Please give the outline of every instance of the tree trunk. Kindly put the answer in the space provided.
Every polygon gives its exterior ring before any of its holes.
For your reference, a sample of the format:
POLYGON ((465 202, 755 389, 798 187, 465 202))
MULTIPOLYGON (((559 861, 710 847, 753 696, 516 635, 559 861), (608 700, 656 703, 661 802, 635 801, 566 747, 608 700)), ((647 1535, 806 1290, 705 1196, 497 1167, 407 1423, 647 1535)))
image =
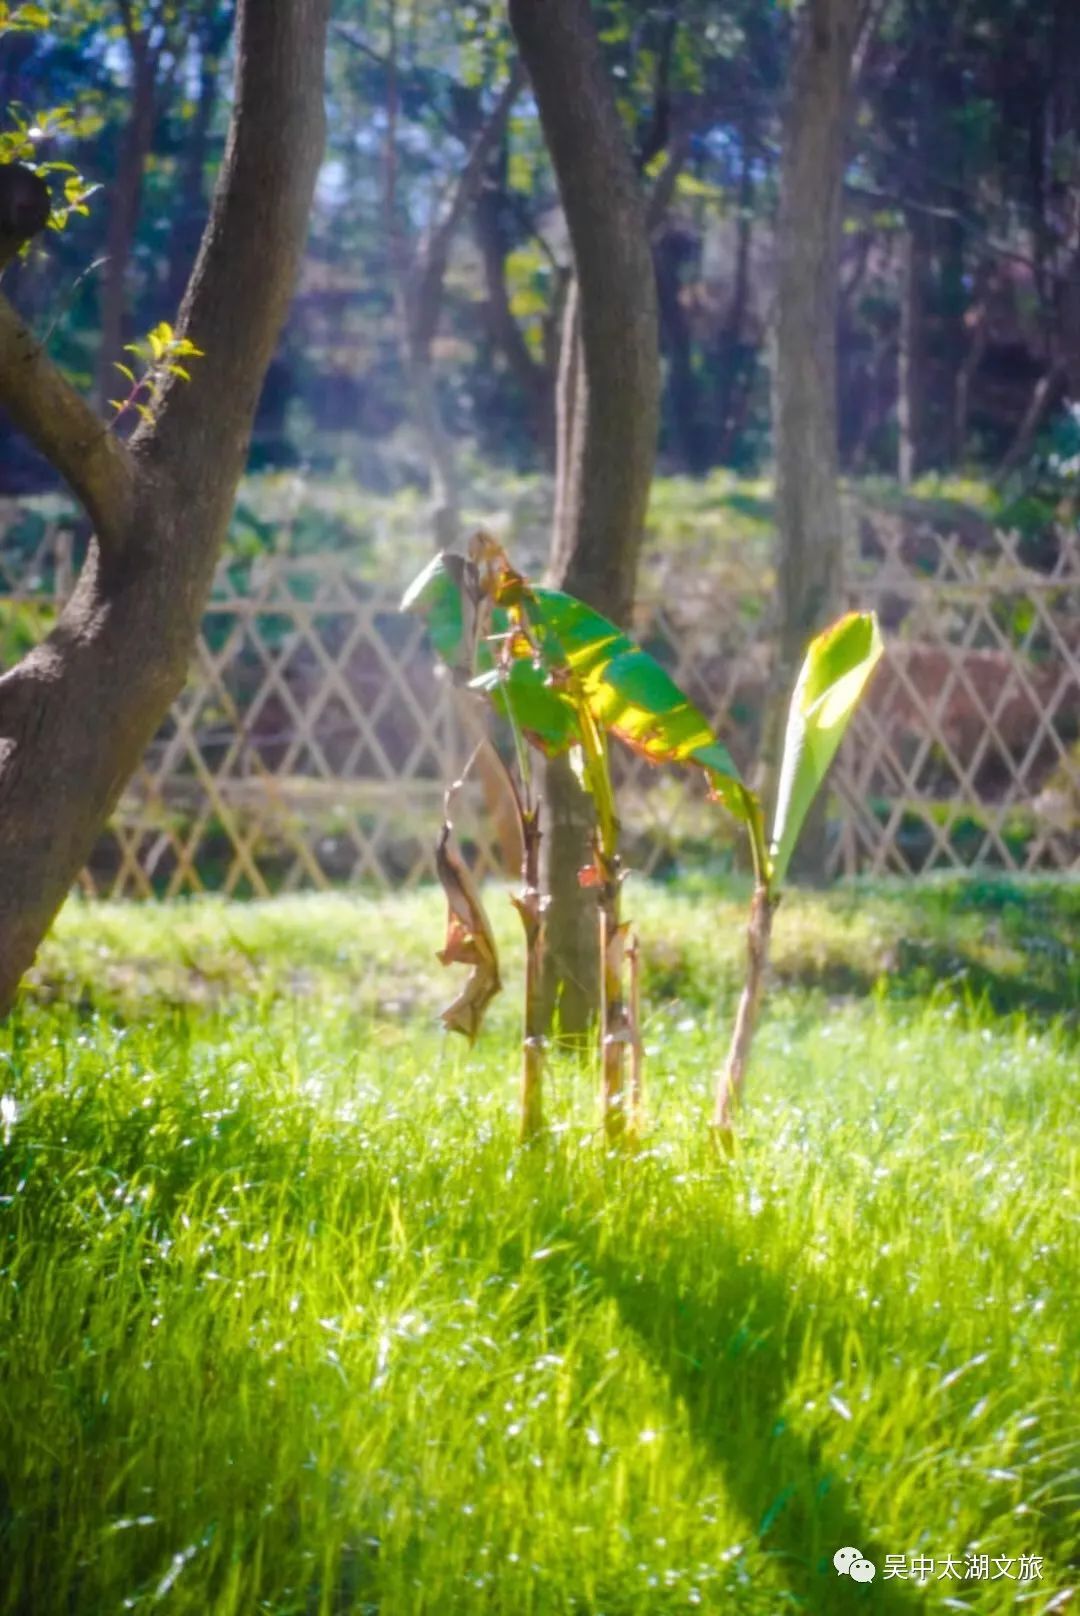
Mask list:
POLYGON ((918 214, 910 214, 907 220, 902 242, 898 368, 898 479, 902 487, 910 487, 921 469, 925 403, 925 373, 923 347, 924 325, 924 292, 927 264, 924 218, 918 214))
POLYGON ((694 365, 692 335, 686 311, 681 300, 682 266, 691 250, 684 230, 672 229, 659 235, 654 247, 659 316, 667 367, 667 397, 683 469, 692 476, 702 475, 709 467, 709 449, 703 429, 700 382, 694 365))
POLYGON ((1055 16, 1055 53, 1059 68, 1055 113, 1058 141, 1069 153, 1069 169, 1061 178, 1061 232, 1066 248, 1064 271, 1060 281, 1059 314, 1060 352, 1070 404, 1080 404, 1080 84, 1076 65, 1080 57, 1080 9, 1074 0, 1058 0, 1055 16))
POLYGON ((743 343, 750 288, 750 260, 753 228, 754 181, 750 130, 742 131, 743 147, 740 178, 735 270, 732 292, 718 344, 718 377, 719 403, 717 412, 719 432, 717 454, 721 464, 727 464, 733 450, 740 424, 737 405, 746 392, 745 380, 746 360, 743 343))
POLYGON ((0 297, 0 403, 67 480, 90 514, 96 533, 73 597, 49 637, 0 679, 0 1014, 10 1006, 15 989, 168 706, 182 685, 245 459, 255 404, 295 283, 323 141, 323 58, 329 0, 242 0, 238 8, 237 78, 231 131, 211 214, 177 325, 206 355, 192 366, 192 381, 171 378, 156 401, 154 418, 125 446, 109 433, 48 359, 5 298, 0 297))
POLYGON ((952 404, 952 428, 951 461, 954 467, 961 467, 965 460, 969 430, 971 390, 987 352, 990 332, 989 302, 992 295, 992 288, 988 283, 988 278, 981 274, 977 278, 977 283, 986 280, 982 295, 973 305, 969 313, 970 325, 965 351, 955 374, 952 404))
MULTIPOLYGON (((864 16, 863 0, 807 0, 802 9, 783 138, 777 232, 777 276, 773 380, 778 563, 778 643, 762 748, 761 786, 767 806, 773 798, 787 702, 807 640, 828 620, 839 595, 842 544, 837 479, 836 337, 842 177, 853 60, 864 16)), ((820 874, 824 860, 823 824, 803 834, 803 869, 820 874)))
POLYGON ((397 227, 394 192, 397 103, 396 62, 396 34, 392 33, 387 126, 387 179, 386 212, 392 258, 395 262, 398 310, 405 369, 419 431, 427 452, 432 493, 435 548, 460 548, 460 494, 454 445, 443 421, 432 360, 432 346, 442 312, 446 275, 453 241, 467 211, 472 207, 521 85, 520 71, 515 69, 494 106, 480 126, 445 209, 419 240, 412 263, 397 227))
POLYGON ((486 296, 486 315, 491 338, 500 351, 520 390, 533 436, 547 464, 554 458, 554 390, 551 372, 530 350, 511 305, 506 276, 506 264, 509 248, 505 227, 507 146, 504 139, 475 202, 474 228, 483 266, 486 296))
POLYGON ((434 549, 459 549, 461 540, 461 500, 455 448, 443 420, 430 348, 416 343, 411 331, 405 334, 405 371, 417 429, 427 457, 434 549))
MULTIPOLYGON (((566 217, 574 260, 575 288, 566 312, 557 414, 557 495, 550 568, 551 580, 617 620, 625 621, 631 608, 655 452, 659 405, 659 371, 655 282, 642 194, 602 57, 589 0, 509 0, 510 21, 532 85, 566 217)), ((545 841, 545 880, 551 901, 548 913, 546 1002, 550 1008, 557 1002, 563 1031, 577 1036, 595 1015, 599 1004, 597 915, 594 895, 579 888, 575 872, 588 861, 591 815, 564 759, 545 769, 544 795, 551 822, 545 841)))

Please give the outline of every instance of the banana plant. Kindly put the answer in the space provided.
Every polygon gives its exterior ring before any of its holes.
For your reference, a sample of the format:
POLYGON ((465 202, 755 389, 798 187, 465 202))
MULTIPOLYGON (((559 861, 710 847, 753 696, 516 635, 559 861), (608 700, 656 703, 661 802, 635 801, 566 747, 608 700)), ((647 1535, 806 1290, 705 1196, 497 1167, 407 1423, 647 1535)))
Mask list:
POLYGON ((751 1043, 759 1011, 769 951, 773 915, 800 833, 853 714, 884 649, 875 613, 850 612, 819 634, 809 646, 791 699, 784 741, 772 834, 765 848, 761 808, 755 797, 748 824, 754 855, 755 879, 747 931, 747 968, 728 1057, 717 1086, 713 1123, 722 1146, 730 1148, 735 1110, 744 1087, 751 1043))
MULTIPOLYGON (((525 973, 520 1106, 520 1138, 529 1143, 543 1132, 543 1082, 545 1042, 540 993, 543 959, 543 900, 540 888, 539 861, 541 836, 539 806, 535 798, 527 749, 512 708, 509 713, 515 741, 516 775, 506 768, 494 747, 489 747, 488 764, 501 771, 504 793, 513 804, 519 826, 521 851, 521 891, 511 899, 521 919, 525 942, 525 973)), ((491 667, 489 639, 493 603, 479 581, 483 545, 479 535, 468 558, 450 552, 438 554, 408 587, 401 608, 424 616, 433 646, 458 685, 468 687, 478 663, 491 667)), ((443 1013, 444 1026, 474 1039, 484 1008, 501 986, 493 938, 471 874, 461 863, 448 861, 449 811, 436 848, 436 867, 449 904, 448 942, 438 956, 443 963, 471 963, 474 968, 461 994, 443 1013)))
POLYGON ((599 613, 562 591, 531 586, 503 560, 492 592, 495 603, 507 613, 508 626, 501 636, 504 654, 472 683, 516 713, 516 720, 535 743, 553 751, 569 742, 578 760, 578 774, 597 807, 592 861, 578 872, 579 882, 597 892, 600 924, 600 969, 601 1108, 606 1135, 612 1143, 636 1134, 640 1124, 642 1050, 636 1005, 637 945, 622 914, 621 895, 624 874, 619 849, 620 829, 608 755, 607 736, 616 736, 653 762, 693 762, 708 775, 713 792, 743 812, 749 799, 730 756, 699 711, 653 658, 599 613))
POLYGON ((620 828, 608 757, 608 737, 612 734, 654 763, 690 763, 704 772, 711 794, 745 820, 755 804, 729 755, 704 717, 659 664, 607 619, 565 592, 529 585, 487 534, 475 537, 467 557, 441 554, 428 565, 405 594, 402 607, 426 616, 433 645, 456 679, 481 694, 508 719, 515 740, 525 858, 522 899, 516 900, 525 927, 527 958, 522 1099, 523 1135, 530 1136, 539 1125, 542 1046, 537 1020, 543 901, 538 891, 538 807, 531 795, 528 748, 552 755, 569 750, 596 805, 596 832, 591 861, 577 873, 582 885, 596 889, 600 917, 601 975, 601 1107, 606 1136, 614 1142, 636 1131, 640 1110, 642 1058, 637 1011, 638 952, 620 906, 624 870, 619 851, 620 828))
MULTIPOLYGON (((473 540, 468 557, 442 555, 429 564, 407 593, 402 607, 425 613, 435 648, 460 682, 481 693, 509 720, 517 748, 519 776, 528 783, 528 745, 550 754, 572 750, 597 809, 593 862, 578 873, 582 884, 598 890, 602 947, 601 1100, 606 1133, 613 1141, 633 1131, 642 1057, 635 1013, 637 952, 621 913, 622 868, 619 853, 619 823, 608 761, 607 736, 614 736, 654 764, 677 763, 700 769, 710 795, 745 826, 755 879, 748 928, 747 971, 728 1057, 718 1086, 713 1121, 722 1139, 730 1141, 734 1109, 742 1090, 765 977, 773 914, 801 828, 883 647, 874 615, 849 613, 812 641, 791 701, 772 836, 766 839, 763 810, 705 717, 656 661, 608 619, 562 591, 532 585, 512 568, 501 548, 484 533, 473 540), (628 1057, 632 1065, 629 1098, 625 1082, 628 1057)), ((537 894, 537 860, 526 858, 525 897, 540 929, 531 929, 521 904, 530 961, 542 947, 542 901, 537 894)), ((539 846, 538 806, 529 795, 521 804, 524 824, 530 814, 534 851, 539 846)), ((530 1012, 526 987, 526 1067, 529 1072, 530 1012)), ((541 1079, 534 1058, 531 1082, 537 1095, 541 1079)))

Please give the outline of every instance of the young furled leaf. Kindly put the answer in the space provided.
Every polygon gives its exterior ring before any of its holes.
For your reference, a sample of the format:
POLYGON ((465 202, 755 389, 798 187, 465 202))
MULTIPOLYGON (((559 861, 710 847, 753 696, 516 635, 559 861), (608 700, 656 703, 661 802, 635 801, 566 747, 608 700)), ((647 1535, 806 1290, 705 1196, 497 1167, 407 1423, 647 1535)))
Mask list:
POLYGON ((771 847, 771 882, 776 887, 782 883, 806 816, 839 746, 847 725, 884 648, 875 614, 851 612, 839 619, 811 642, 791 699, 782 759, 771 847))

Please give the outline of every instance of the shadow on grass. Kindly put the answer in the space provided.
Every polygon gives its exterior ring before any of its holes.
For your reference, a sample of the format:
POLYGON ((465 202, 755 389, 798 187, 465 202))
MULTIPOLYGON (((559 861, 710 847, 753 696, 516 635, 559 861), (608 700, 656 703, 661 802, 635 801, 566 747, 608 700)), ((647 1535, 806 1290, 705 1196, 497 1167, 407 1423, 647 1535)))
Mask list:
MULTIPOLYGON (((671 1239, 665 1230, 655 1264, 642 1272, 648 1253, 634 1266, 600 1245, 595 1231, 567 1231, 570 1263, 587 1265, 599 1295, 610 1300, 685 1410, 692 1438, 723 1475, 726 1492, 776 1571, 776 1607, 827 1616, 870 1610, 883 1616, 904 1616, 925 1609, 919 1586, 881 1577, 886 1552, 897 1552, 897 1545, 878 1542, 868 1527, 849 1488, 830 1466, 815 1440, 801 1436, 786 1420, 785 1405, 811 1323, 807 1311, 795 1309, 781 1277, 740 1260, 740 1252, 720 1242, 712 1247, 714 1265, 698 1289, 687 1277, 700 1262, 701 1244, 671 1239), (831 1557, 844 1546, 857 1546, 877 1567, 877 1578, 868 1585, 837 1575, 831 1557)), ((827 1358, 841 1377, 843 1321, 825 1335, 827 1358)))

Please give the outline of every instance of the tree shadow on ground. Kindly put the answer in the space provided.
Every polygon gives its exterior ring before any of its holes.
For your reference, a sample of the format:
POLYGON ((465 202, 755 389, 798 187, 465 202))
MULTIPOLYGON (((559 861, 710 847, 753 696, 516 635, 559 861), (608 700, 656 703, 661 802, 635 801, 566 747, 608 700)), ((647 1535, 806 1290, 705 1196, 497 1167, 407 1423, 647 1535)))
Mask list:
MULTIPOLYGON (((813 1438, 802 1436, 787 1420, 785 1405, 811 1326, 812 1302, 799 1308, 781 1276, 746 1261, 722 1237, 711 1245, 710 1273, 702 1272, 700 1229, 694 1241, 672 1238, 670 1229, 658 1231, 654 1263, 645 1252, 632 1264, 602 1244, 597 1230, 567 1230, 567 1259, 578 1272, 587 1267, 601 1297, 609 1298, 685 1411, 692 1438, 723 1477, 726 1492, 775 1568, 777 1609, 801 1610, 824 1616, 871 1610, 878 1616, 905 1616, 925 1608, 918 1586, 882 1577, 885 1555, 897 1546, 878 1541, 860 1513, 859 1504, 813 1438), (850 1544, 878 1567, 874 1582, 861 1585, 835 1573, 832 1556, 850 1544)), ((844 1374, 842 1318, 833 1326, 815 1329, 816 1342, 838 1379, 844 1374)))

